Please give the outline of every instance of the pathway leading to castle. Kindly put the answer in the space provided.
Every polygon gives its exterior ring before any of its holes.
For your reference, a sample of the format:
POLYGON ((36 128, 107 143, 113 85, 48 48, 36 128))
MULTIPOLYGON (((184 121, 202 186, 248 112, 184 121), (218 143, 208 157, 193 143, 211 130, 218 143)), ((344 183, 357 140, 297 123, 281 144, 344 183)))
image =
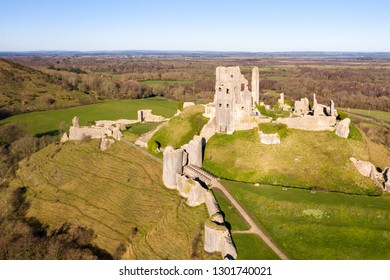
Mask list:
MULTIPOLYGON (((216 188, 223 192, 224 194, 230 202, 237 210, 251 227, 248 231, 237 231, 237 233, 252 233, 258 235, 282 260, 287 260, 288 258, 271 240, 268 235, 261 230, 249 215, 227 190, 223 185, 214 178, 210 178, 211 185, 216 188)), ((133 147, 145 155, 158 162, 162 164, 162 160, 149 153, 143 149, 126 139, 122 138, 121 141, 122 141, 133 147)), ((197 168, 197 170, 203 173, 204 172, 204 176, 210 177, 210 174, 206 173, 206 171, 201 168, 197 168)))
POLYGON ((268 235, 261 230, 249 215, 242 207, 227 190, 221 183, 216 180, 213 180, 211 184, 212 184, 212 186, 218 189, 223 192, 230 202, 237 210, 247 222, 250 226, 251 228, 247 231, 241 231, 238 233, 250 233, 257 234, 282 260, 288 260, 288 258, 271 240, 268 235))
POLYGON ((141 153, 158 162, 162 164, 162 160, 146 151, 140 147, 128 140, 124 138, 123 138, 119 141, 122 141, 133 147, 137 150, 141 152, 141 153))

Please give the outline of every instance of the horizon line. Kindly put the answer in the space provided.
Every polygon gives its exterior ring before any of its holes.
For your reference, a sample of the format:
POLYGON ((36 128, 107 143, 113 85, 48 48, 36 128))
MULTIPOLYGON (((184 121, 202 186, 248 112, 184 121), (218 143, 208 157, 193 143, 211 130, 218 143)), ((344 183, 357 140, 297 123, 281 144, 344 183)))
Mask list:
POLYGON ((40 50, 0 50, 0 53, 33 53, 52 52, 50 53, 61 52, 89 53, 102 52, 110 53, 121 52, 169 52, 173 53, 177 52, 188 53, 332 53, 336 54, 341 53, 375 53, 390 54, 390 51, 369 51, 365 50, 359 51, 351 51, 339 50, 335 51, 319 50, 294 50, 272 51, 255 51, 233 50, 189 50, 171 49, 167 50, 159 49, 155 50, 149 49, 128 49, 106 50, 103 49, 99 50, 59 50, 61 49, 53 50, 47 50, 44 49, 40 50))

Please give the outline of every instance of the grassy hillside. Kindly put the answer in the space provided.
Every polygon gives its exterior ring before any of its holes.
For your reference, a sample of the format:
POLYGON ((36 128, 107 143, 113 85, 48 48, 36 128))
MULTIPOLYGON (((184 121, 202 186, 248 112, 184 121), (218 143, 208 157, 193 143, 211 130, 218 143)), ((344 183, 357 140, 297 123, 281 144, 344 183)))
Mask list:
POLYGON ((174 147, 174 148, 178 148, 182 145, 188 143, 192 139, 194 135, 198 135, 205 124, 207 123, 208 119, 204 117, 203 118, 204 108, 202 105, 197 105, 188 107, 179 115, 171 119, 166 126, 162 127, 159 131, 157 131, 151 139, 148 144, 150 150, 154 152, 157 147, 157 142, 163 147, 170 145, 174 147))
POLYGON ((65 222, 93 229, 96 235, 95 244, 113 254, 124 253, 122 257, 132 259, 199 259, 219 256, 206 254, 203 250, 203 224, 208 216, 205 205, 193 208, 186 206, 185 200, 178 195, 176 191, 169 190, 164 187, 161 180, 162 166, 121 141, 105 152, 98 150, 98 141, 93 140, 85 143, 68 142, 63 145, 51 145, 36 153, 27 160, 21 161, 17 180, 13 181, 13 186, 23 185, 28 187, 27 198, 31 205, 27 215, 34 216, 52 228, 57 228, 65 222))
POLYGON ((71 125, 71 121, 74 116, 79 116, 81 125, 83 125, 98 120, 114 120, 122 118, 131 119, 137 119, 137 110, 144 109, 152 109, 154 114, 161 115, 165 117, 172 117, 177 110, 177 103, 158 98, 153 98, 149 99, 142 99, 122 100, 89 105, 49 111, 28 113, 14 116, 0 121, 0 124, 10 122, 19 122, 26 123, 28 132, 32 134, 44 133, 58 130, 61 124, 63 129, 67 129, 71 125))
POLYGON ((70 91, 62 87, 62 81, 54 76, 48 75, 36 70, 4 59, 0 59, 0 118, 12 114, 23 112, 61 108, 96 102, 95 97, 79 91, 70 91))
POLYGON ((260 143, 256 130, 236 132, 232 135, 215 135, 207 142, 205 153, 204 168, 223 178, 246 182, 260 182, 265 184, 291 186, 305 188, 322 188, 327 190, 350 193, 373 194, 378 191, 374 184, 367 178, 360 175, 349 159, 352 156, 362 160, 368 160, 368 154, 365 142, 337 137, 333 132, 310 132, 295 130, 290 130, 286 138, 278 145, 265 145, 260 143))
MULTIPOLYGON (((224 181, 223 183, 234 196, 265 229, 280 246, 294 259, 383 259, 388 260, 390 256, 390 196, 373 197, 321 192, 313 193, 307 190, 293 189, 284 190, 280 187, 270 186, 253 187, 253 184, 237 183, 224 181)), ((241 244, 240 238, 233 234, 234 242, 241 244)))

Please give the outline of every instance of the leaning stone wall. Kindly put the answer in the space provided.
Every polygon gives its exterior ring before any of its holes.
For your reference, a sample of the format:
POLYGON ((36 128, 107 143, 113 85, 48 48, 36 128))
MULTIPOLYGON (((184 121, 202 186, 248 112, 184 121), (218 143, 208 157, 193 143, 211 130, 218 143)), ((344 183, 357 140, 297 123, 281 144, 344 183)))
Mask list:
POLYGON ((204 250, 210 253, 217 252, 221 252, 223 259, 237 259, 237 252, 235 247, 230 233, 226 226, 218 203, 215 198, 214 194, 209 190, 205 195, 205 201, 208 212, 210 217, 205 223, 205 237, 204 250))

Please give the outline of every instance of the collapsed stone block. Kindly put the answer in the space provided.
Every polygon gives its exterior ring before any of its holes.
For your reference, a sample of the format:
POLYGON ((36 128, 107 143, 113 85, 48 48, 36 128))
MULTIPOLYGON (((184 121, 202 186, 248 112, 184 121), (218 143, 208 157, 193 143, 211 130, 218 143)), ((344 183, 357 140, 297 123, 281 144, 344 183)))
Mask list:
POLYGON ((231 234, 225 225, 218 224, 214 222, 212 217, 205 222, 205 237, 204 250, 210 253, 217 252, 221 252, 223 259, 237 259, 237 252, 232 240, 231 234))
POLYGON ((386 168, 385 168, 382 174, 384 182, 384 191, 389 192, 390 192, 390 168, 388 167, 386 168))
POLYGON ((374 169, 375 171, 376 169, 375 167, 371 162, 359 160, 353 157, 350 158, 350 159, 360 174, 366 177, 370 177, 370 176, 374 169))
POLYGON ((193 102, 184 102, 183 105, 183 109, 184 109, 191 106, 195 106, 195 103, 193 102))
POLYGON ((265 134, 261 131, 259 131, 258 134, 259 134, 260 142, 263 144, 279 144, 281 143, 280 140, 278 133, 269 134, 265 134))
POLYGON ((344 138, 348 138, 350 130, 350 126, 351 120, 348 118, 345 119, 339 122, 336 126, 336 132, 334 133, 340 137, 344 138))

